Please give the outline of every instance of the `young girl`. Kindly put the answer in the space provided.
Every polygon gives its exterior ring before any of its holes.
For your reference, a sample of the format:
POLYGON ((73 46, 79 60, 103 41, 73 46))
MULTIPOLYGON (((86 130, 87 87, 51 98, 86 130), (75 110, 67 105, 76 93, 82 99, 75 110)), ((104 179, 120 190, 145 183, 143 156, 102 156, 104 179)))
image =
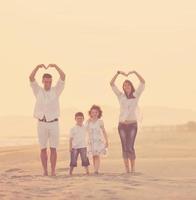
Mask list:
POLYGON ((88 152, 91 156, 92 154, 93 160, 94 170, 95 174, 98 174, 100 166, 100 155, 105 155, 106 153, 106 149, 108 146, 108 140, 106 131, 104 127, 104 123, 103 120, 99 119, 102 117, 102 111, 100 107, 95 105, 93 105, 90 110, 89 113, 90 119, 88 120, 86 125, 88 133, 89 133, 89 141, 88 152))

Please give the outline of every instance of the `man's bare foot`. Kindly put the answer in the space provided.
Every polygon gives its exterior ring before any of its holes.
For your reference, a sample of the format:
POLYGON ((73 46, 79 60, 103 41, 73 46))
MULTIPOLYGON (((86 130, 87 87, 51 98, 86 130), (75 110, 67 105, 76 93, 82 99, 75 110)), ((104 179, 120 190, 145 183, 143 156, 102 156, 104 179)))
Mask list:
POLYGON ((135 170, 131 170, 131 174, 134 175, 135 175, 135 170))
POLYGON ((48 176, 48 172, 47 171, 43 173, 43 176, 48 176))

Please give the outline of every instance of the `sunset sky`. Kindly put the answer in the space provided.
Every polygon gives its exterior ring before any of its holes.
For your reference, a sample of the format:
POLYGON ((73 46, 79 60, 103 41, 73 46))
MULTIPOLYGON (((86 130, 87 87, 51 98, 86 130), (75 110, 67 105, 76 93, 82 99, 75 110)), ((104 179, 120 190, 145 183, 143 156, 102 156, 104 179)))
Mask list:
MULTIPOLYGON (((78 1, 69 0, 47 1, 8 0, 1 3, 0 14, 1 35, 0 39, 1 49, 0 56, 1 60, 0 87, 1 92, 0 115, 32 115, 33 107, 35 100, 30 87, 28 77, 30 73, 36 65, 42 63, 46 64, 55 63, 64 70, 67 76, 66 86, 61 99, 61 108, 74 107, 86 109, 93 104, 107 105, 117 107, 118 103, 115 96, 110 89, 109 82, 118 69, 126 71, 137 70, 146 79, 146 88, 140 102, 141 106, 162 106, 178 108, 186 108, 196 110, 196 88, 195 84, 196 70, 196 2, 192 0, 183 1, 171 0, 160 1, 154 0, 144 1, 134 1, 130 0, 124 1, 101 0, 97 1, 88 0, 78 1)), ((44 69, 37 73, 37 80, 40 82, 44 69)), ((59 75, 53 70, 49 70, 54 76, 55 83, 59 75)), ((134 75, 130 77, 137 87, 138 82, 134 75)), ((117 82, 120 88, 124 79, 122 77, 117 82)))

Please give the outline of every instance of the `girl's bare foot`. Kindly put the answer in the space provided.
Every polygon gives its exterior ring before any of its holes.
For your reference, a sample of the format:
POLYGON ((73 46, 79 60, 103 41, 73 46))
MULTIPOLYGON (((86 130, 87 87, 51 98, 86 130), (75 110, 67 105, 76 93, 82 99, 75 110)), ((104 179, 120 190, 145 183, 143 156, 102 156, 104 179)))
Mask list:
POLYGON ((132 167, 131 169, 131 173, 134 174, 135 172, 135 167, 132 167))
POLYGON ((131 173, 133 175, 135 175, 135 170, 132 170, 131 173))
POLYGON ((91 174, 88 172, 90 171, 86 172, 86 176, 87 175, 91 174))
POLYGON ((69 175, 72 176, 73 175, 70 171, 69 175))

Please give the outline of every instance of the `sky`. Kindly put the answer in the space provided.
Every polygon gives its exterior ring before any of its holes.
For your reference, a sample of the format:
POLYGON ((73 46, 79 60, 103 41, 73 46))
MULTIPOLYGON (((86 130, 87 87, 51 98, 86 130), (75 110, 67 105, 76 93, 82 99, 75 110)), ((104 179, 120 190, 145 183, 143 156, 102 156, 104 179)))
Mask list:
MULTIPOLYGON (((146 79, 146 88, 140 100, 140 106, 159 106, 191 109, 196 110, 196 89, 195 85, 196 65, 195 53, 196 49, 196 2, 192 0, 183 1, 171 0, 159 1, 155 0, 141 1, 123 0, 119 1, 109 0, 105 1, 101 0, 97 1, 88 0, 78 1, 71 0, 45 1, 8 0, 1 3, 0 10, 0 23, 1 29, 0 46, 0 56, 1 60, 0 71, 0 88, 1 92, 0 115, 32 115, 35 99, 30 88, 28 77, 37 64, 44 64, 55 63, 65 71, 67 77, 65 89, 61 97, 61 108, 75 107, 81 109, 87 109, 93 104, 113 106, 117 107, 118 103, 108 84, 118 69, 126 72, 135 70, 146 79)), ((40 70, 37 74, 36 78, 41 85, 41 76, 46 71, 40 70)), ((58 78, 57 72, 53 69, 48 71, 54 75, 54 85, 58 78)), ((139 80, 132 74, 129 79, 133 81, 136 88, 139 80)), ((119 77, 116 84, 121 88, 124 77, 119 77)))

